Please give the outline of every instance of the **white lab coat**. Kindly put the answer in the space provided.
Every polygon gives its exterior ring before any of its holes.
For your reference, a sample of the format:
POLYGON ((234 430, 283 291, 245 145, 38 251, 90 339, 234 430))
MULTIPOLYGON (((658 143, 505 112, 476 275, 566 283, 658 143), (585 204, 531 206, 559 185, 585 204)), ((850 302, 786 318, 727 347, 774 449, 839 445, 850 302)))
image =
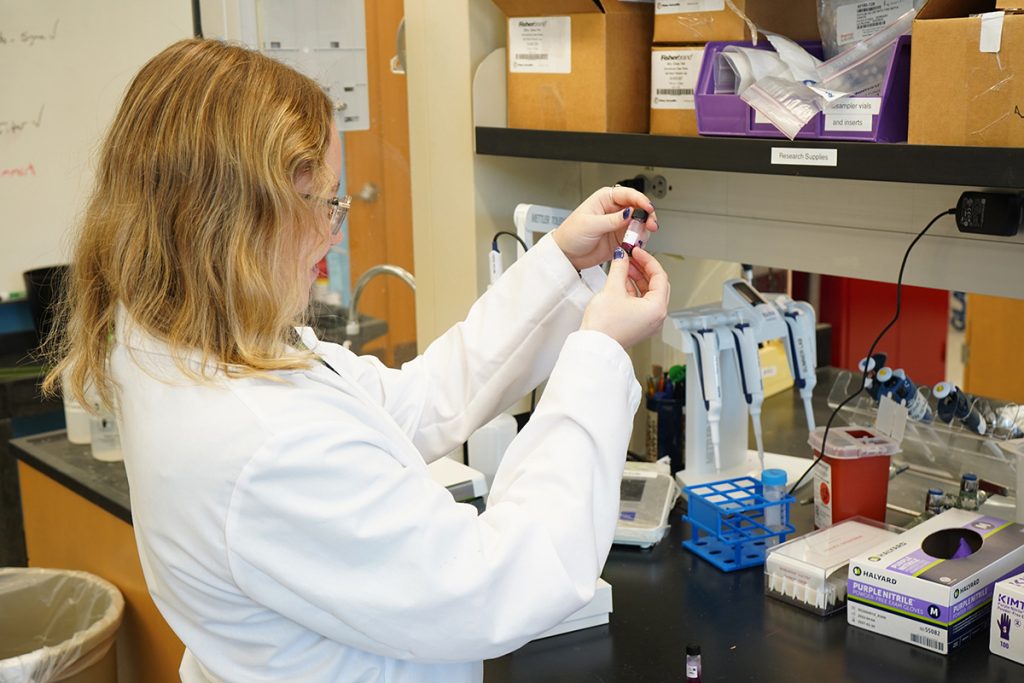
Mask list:
POLYGON ((318 363, 309 370, 277 373, 276 380, 218 378, 215 384, 196 385, 181 375, 163 344, 133 328, 121 314, 110 367, 119 388, 123 448, 130 486, 134 527, 147 584, 158 608, 188 648, 181 668, 182 681, 467 682, 482 679, 482 660, 511 652, 589 601, 612 541, 625 451, 640 393, 628 356, 616 342, 602 333, 577 331, 583 310, 604 277, 597 268, 580 278, 551 238, 545 238, 502 277, 459 323, 399 371, 301 331, 305 343, 338 372, 318 363), (426 463, 444 455, 550 374, 550 381, 531 421, 511 445, 497 473, 485 514, 455 500, 427 474, 426 463))

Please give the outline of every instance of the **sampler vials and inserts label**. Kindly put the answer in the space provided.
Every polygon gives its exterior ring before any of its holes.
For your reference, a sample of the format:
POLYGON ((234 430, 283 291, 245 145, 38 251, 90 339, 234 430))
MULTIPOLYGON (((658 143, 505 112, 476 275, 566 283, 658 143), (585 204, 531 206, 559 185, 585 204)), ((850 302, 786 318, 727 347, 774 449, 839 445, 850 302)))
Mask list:
POLYGON ((571 73, 571 18, 567 16, 553 17, 518 17, 509 19, 509 72, 514 73, 540 73, 563 74, 571 73))

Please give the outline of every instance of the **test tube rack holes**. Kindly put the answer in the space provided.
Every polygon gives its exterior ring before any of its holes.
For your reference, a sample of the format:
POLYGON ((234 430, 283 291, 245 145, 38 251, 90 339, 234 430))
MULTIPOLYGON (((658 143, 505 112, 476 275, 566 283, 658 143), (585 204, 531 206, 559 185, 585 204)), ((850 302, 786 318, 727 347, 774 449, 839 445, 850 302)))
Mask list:
POLYGON ((725 572, 763 565, 767 548, 784 541, 795 529, 789 522, 789 509, 795 498, 787 495, 776 501, 764 498, 762 482, 749 476, 685 487, 688 504, 687 514, 682 519, 691 525, 691 538, 682 543, 685 548, 725 572), (780 513, 779 529, 770 529, 765 522, 765 510, 778 505, 780 513))

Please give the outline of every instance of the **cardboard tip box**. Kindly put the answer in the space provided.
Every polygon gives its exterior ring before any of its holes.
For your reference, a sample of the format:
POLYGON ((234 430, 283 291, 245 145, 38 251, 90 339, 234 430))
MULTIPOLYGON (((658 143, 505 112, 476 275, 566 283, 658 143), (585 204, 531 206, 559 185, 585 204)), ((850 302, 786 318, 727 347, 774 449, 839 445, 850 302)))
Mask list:
POLYGON ((704 53, 704 45, 676 46, 664 46, 654 45, 651 51, 651 90, 650 133, 656 135, 687 136, 693 137, 698 135, 695 93, 704 53))
MULTIPOLYGON (((752 39, 746 22, 726 5, 723 0, 655 0, 654 43, 692 43, 718 41, 742 41, 752 39)), ((819 40, 817 20, 817 0, 734 0, 734 4, 760 29, 775 32, 795 40, 819 40)))
POLYGON ((652 4, 620 0, 493 0, 508 18, 508 126, 515 128, 601 132, 647 132, 649 123, 650 43, 653 25, 652 4))
POLYGON ((985 20, 972 14, 993 11, 994 0, 929 0, 920 11, 913 25, 913 50, 911 68, 908 140, 913 144, 1013 147, 1024 147, 1024 15, 1010 14, 985 20))

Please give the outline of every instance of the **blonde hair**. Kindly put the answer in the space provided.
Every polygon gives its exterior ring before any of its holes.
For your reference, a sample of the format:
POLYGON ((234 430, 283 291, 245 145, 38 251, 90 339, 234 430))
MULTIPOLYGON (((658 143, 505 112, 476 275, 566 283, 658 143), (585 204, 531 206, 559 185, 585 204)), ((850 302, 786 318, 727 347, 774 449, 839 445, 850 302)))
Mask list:
POLYGON ((44 382, 45 391, 55 392, 64 373, 66 390, 87 406, 85 389, 91 382, 108 406, 113 395, 107 365, 118 303, 142 331, 168 344, 179 368, 192 380, 205 381, 216 371, 243 376, 308 366, 309 355, 287 351, 291 327, 299 322, 308 291, 307 264, 301 256, 302 244, 326 235, 323 211, 296 190, 295 179, 301 173, 311 173, 313 194, 327 197, 336 181, 324 161, 332 134, 333 118, 330 100, 316 82, 257 52, 212 40, 184 40, 171 45, 148 62, 133 79, 102 146, 94 188, 81 225, 68 280, 66 298, 47 352, 56 363, 44 382), (185 358, 197 352, 204 363, 190 366, 185 358))

